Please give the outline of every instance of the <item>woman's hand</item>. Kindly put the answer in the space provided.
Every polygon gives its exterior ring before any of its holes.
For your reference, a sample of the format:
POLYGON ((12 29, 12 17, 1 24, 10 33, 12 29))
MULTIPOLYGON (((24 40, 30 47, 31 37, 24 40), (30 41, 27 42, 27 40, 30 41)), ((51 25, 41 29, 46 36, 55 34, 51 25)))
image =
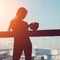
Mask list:
POLYGON ((40 24, 36 22, 32 22, 29 26, 31 30, 32 29, 34 31, 36 31, 38 29, 39 25, 40 24))

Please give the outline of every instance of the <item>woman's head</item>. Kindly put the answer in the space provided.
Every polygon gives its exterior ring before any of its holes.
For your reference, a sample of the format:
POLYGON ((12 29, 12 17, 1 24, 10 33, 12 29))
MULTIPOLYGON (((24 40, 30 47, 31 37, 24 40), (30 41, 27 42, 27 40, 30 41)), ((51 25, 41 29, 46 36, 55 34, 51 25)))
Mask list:
POLYGON ((27 10, 23 7, 20 7, 17 12, 16 15, 18 17, 21 19, 24 19, 27 14, 27 10))

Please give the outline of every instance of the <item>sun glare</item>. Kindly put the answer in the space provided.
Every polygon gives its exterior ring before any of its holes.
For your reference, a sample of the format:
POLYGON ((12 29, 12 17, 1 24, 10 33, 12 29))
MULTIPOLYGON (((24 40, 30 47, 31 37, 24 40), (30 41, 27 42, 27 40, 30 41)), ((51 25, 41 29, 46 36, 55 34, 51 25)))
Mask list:
POLYGON ((7 30, 10 22, 15 16, 17 9, 22 6, 26 6, 25 5, 24 1, 16 0, 0 0, 0 31, 2 31, 3 29, 3 31, 7 30), (5 25, 5 23, 6 23, 6 24, 5 25))
POLYGON ((8 24, 11 19, 12 19, 13 15, 16 15, 13 13, 17 13, 15 12, 16 10, 16 1, 14 0, 0 0, 0 32, 2 29, 4 32, 7 28, 9 24, 8 24), (5 25, 5 23, 6 23, 6 24, 5 25))
POLYGON ((3 15, 4 11, 5 11, 5 7, 4 3, 1 3, 0 1, 0 16, 3 15))

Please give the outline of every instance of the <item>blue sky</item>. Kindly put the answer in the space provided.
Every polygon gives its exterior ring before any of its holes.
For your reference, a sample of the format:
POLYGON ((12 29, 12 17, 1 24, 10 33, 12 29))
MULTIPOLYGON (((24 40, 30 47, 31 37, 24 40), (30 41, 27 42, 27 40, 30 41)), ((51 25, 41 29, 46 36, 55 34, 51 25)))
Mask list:
POLYGON ((1 29, 0 30, 7 30, 7 28, 8 28, 9 24, 10 21, 15 17, 16 12, 19 7, 21 7, 21 6, 25 7, 28 10, 28 15, 26 16, 26 19, 25 19, 28 23, 35 22, 35 21, 40 23, 40 26, 39 29, 60 29, 60 0, 32 0, 32 1, 31 0, 0 0, 0 23, 1 24, 0 27, 1 29), (4 23, 6 23, 5 25, 4 23), (4 25, 4 27, 3 26, 4 25), (4 28, 5 27, 5 28, 4 28))
MULTIPOLYGON (((28 23, 34 22, 38 22, 40 26, 39 25, 39 29, 60 29, 60 0, 0 0, 0 31, 7 31, 10 21, 15 17, 16 12, 19 7, 23 6, 24 7, 28 10, 28 14, 25 19, 28 23)), ((43 43, 43 46, 45 41, 42 41, 41 38, 35 38, 37 39, 33 38, 32 39, 32 40, 36 40, 36 39, 40 41, 37 42, 37 41, 33 41, 33 43, 34 43, 38 42, 36 43, 39 44, 40 44, 41 48, 43 43), (38 43, 39 42, 41 43, 38 43)), ((53 43, 51 43, 51 47, 52 45, 53 47, 52 48, 56 46, 56 40, 55 43, 54 41, 49 41, 52 42, 54 42, 54 44, 54 46, 53 43)), ((60 38, 57 38, 58 40, 57 44, 59 42, 60 42, 59 40, 60 38)), ((45 44, 48 42, 50 42, 48 41, 47 40, 45 44)), ((55 39, 52 38, 52 40, 55 40, 55 39)), ((47 47, 45 48, 50 48, 48 47, 47 47)), ((43 40, 45 39, 44 37, 43 40)), ((58 45, 59 47, 59 44, 58 45)))
POLYGON ((28 12, 29 12, 28 17, 27 19, 28 21, 31 22, 31 21, 36 21, 40 23, 40 26, 39 29, 60 29, 60 26, 59 25, 60 25, 60 19, 59 19, 60 18, 60 3, 59 2, 60 2, 60 0, 32 0, 32 1, 30 0, 28 1, 26 0, 26 2, 25 3, 27 3, 28 6, 27 6, 28 12), (30 20, 30 21, 29 21, 30 20))
MULTIPOLYGON (((59 9, 60 5, 60 2, 59 4, 60 0, 37 0, 39 1, 35 1, 34 6, 32 2, 32 7, 35 7, 33 8, 34 12, 33 14, 35 15, 35 19, 34 20, 36 19, 36 21, 37 19, 40 24, 40 28, 43 29, 59 29, 60 28, 59 24, 60 26, 60 18, 59 20, 60 16, 60 7, 59 9), (36 9, 36 10, 35 11, 35 9, 36 9)), ((34 2, 34 1, 33 0, 33 2, 34 2)))

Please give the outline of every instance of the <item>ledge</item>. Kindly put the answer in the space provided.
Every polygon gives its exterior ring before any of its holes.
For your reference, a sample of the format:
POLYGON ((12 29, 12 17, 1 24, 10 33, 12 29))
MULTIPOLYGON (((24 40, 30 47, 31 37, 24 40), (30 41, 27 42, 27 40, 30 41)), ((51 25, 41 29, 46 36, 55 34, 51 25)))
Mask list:
MULTIPOLYGON (((60 29, 56 29, 52 30, 41 30, 33 31, 29 31, 30 38, 31 37, 37 37, 40 36, 38 37, 43 36, 41 37, 46 36, 60 36, 60 29)), ((14 37, 12 32, 4 31, 0 31, 0 38, 3 38, 14 37)))

